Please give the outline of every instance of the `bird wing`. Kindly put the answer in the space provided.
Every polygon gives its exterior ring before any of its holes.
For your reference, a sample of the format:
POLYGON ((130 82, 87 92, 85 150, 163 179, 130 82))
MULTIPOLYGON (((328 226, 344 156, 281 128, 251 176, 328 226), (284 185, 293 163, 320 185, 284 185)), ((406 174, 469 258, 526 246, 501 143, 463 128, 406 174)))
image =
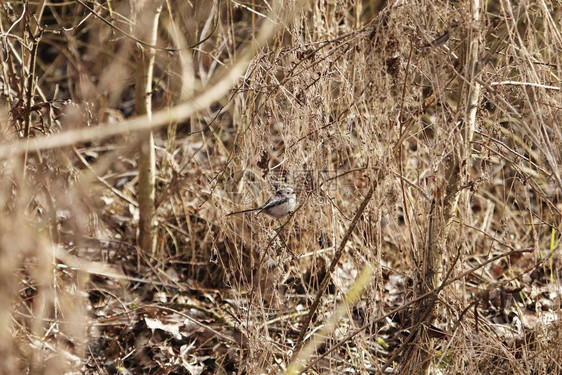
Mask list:
POLYGON ((278 198, 274 198, 272 197, 262 206, 258 209, 258 214, 265 210, 269 209, 269 208, 273 207, 286 203, 288 200, 288 198, 286 197, 280 199, 278 198))

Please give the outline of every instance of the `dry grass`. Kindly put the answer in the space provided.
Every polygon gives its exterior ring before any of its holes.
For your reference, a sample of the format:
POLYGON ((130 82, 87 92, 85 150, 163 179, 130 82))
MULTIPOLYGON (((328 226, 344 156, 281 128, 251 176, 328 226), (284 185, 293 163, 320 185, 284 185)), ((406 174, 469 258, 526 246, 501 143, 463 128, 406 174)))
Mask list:
POLYGON ((402 373, 545 374, 562 373, 560 307, 561 162, 562 45, 560 1, 488 1, 481 5, 480 19, 472 7, 479 1, 386 2, 350 0, 282 3, 281 10, 269 9, 270 2, 225 0, 216 2, 164 2, 154 72, 152 121, 133 115, 135 56, 140 47, 131 36, 129 2, 0 3, 0 124, 0 299, 0 373, 174 373, 284 373, 288 368, 309 373, 402 373), (157 164, 157 251, 142 254, 136 244, 139 213, 137 148, 139 130, 154 128, 157 164), (225 216, 228 212, 259 204, 283 184, 297 189, 299 205, 294 215, 279 222, 261 215, 225 216))

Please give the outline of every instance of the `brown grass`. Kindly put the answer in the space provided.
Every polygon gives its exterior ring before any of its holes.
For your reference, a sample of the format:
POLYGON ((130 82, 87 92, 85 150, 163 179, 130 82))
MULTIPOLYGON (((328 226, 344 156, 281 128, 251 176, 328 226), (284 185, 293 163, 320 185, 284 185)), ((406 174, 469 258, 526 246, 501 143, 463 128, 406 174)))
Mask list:
POLYGON ((157 42, 152 95, 153 119, 134 115, 135 55, 141 47, 134 37, 129 1, 93 2, 4 2, 0 4, 0 208, 0 373, 83 373, 258 374, 283 372, 332 373, 562 374, 560 308, 561 152, 561 4, 556 1, 436 1, 394 2, 350 0, 303 2, 221 1, 215 2, 164 2, 157 42), (155 132, 157 250, 147 254, 138 249, 138 145, 140 132, 150 128, 155 132), (297 189, 299 207, 293 215, 279 221, 260 215, 224 216, 229 212, 259 204, 284 184, 297 189))

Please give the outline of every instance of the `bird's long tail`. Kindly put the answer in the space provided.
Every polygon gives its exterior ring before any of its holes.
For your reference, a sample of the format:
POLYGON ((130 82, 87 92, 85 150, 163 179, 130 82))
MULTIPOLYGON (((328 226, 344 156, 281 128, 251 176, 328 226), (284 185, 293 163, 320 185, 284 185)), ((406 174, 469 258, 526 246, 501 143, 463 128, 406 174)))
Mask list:
POLYGON ((258 213, 261 212, 262 209, 260 208, 255 208, 253 209, 249 209, 240 211, 232 212, 226 215, 227 216, 252 212, 254 212, 258 211, 258 213))

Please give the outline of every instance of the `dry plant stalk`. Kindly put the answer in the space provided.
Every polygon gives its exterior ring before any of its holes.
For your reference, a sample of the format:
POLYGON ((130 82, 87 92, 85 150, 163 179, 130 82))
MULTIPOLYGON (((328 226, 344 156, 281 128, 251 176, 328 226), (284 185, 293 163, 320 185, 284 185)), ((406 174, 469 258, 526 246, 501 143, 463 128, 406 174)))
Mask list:
MULTIPOLYGON (((154 136, 152 130, 144 130, 139 137, 139 170, 138 193, 139 215, 138 243, 141 250, 147 254, 153 254, 156 248, 156 240, 157 230, 155 220, 155 188, 156 172, 154 142, 154 136)), ((156 49, 139 45, 140 50, 137 58, 138 68, 136 75, 135 94, 135 109, 137 114, 146 115, 147 121, 152 122, 152 100, 154 63, 156 54, 156 49)), ((159 1, 150 1, 148 2, 140 2, 136 11, 137 22, 136 27, 136 35, 141 39, 148 35, 147 42, 156 46, 157 40, 160 14, 162 10, 162 6, 159 1)))
POLYGON ((371 199, 377 187, 380 183, 380 171, 376 171, 378 172, 372 177, 374 181, 371 182, 371 186, 357 210, 356 209, 355 215, 339 245, 338 248, 322 281, 307 315, 304 320, 296 343, 293 355, 293 361, 300 357, 299 356, 301 348, 304 342, 304 338, 315 315, 317 314, 319 305, 323 295, 327 288, 332 278, 332 274, 339 263, 350 238, 360 218, 371 199))
POLYGON ((284 373, 291 362, 291 351, 301 355, 290 369, 310 373, 439 373, 449 374, 562 373, 559 359, 562 326, 559 322, 561 202, 560 53, 560 3, 551 0, 437 2, 293 1, 142 2, 126 0, 76 2, 0 2, 0 299, 0 342, 0 373, 284 373), (260 216, 225 217, 230 210, 263 202, 277 186, 288 184, 297 190, 299 210, 284 223, 260 216), (139 205, 146 204, 141 221, 151 229, 151 217, 158 217, 158 250, 136 251, 139 205), (357 277, 365 264, 373 265, 373 277, 357 277), (136 60, 131 50, 141 44, 146 55, 136 60), (372 170, 380 172, 377 188, 373 189, 372 170), (147 149, 139 164, 139 139, 147 149), (357 290, 352 304, 346 303, 346 293, 357 290), (150 214, 154 189, 157 197, 156 212, 150 214), (159 4, 163 7, 158 22, 152 12, 159 4), (135 20, 132 6, 144 9, 135 20))
MULTIPOLYGON (((456 213, 463 186, 468 186, 470 171, 472 167, 472 144, 480 95, 480 84, 476 81, 479 72, 478 61, 481 55, 480 41, 481 35, 481 0, 471 0, 469 5, 471 18, 464 41, 465 50, 460 61, 462 69, 458 79, 461 81, 457 99, 459 105, 457 109, 462 124, 456 137, 458 141, 443 162, 444 177, 441 185, 437 188, 430 205, 427 235, 421 256, 421 267, 416 275, 416 295, 423 295, 433 290, 443 283, 444 271, 452 269, 456 264, 452 262, 450 238, 451 225, 456 213)), ((421 300, 412 319, 413 331, 409 337, 413 344, 407 344, 400 372, 431 374, 434 370, 426 354, 434 352, 434 342, 428 332, 438 320, 439 315, 437 294, 435 297, 421 300)))

